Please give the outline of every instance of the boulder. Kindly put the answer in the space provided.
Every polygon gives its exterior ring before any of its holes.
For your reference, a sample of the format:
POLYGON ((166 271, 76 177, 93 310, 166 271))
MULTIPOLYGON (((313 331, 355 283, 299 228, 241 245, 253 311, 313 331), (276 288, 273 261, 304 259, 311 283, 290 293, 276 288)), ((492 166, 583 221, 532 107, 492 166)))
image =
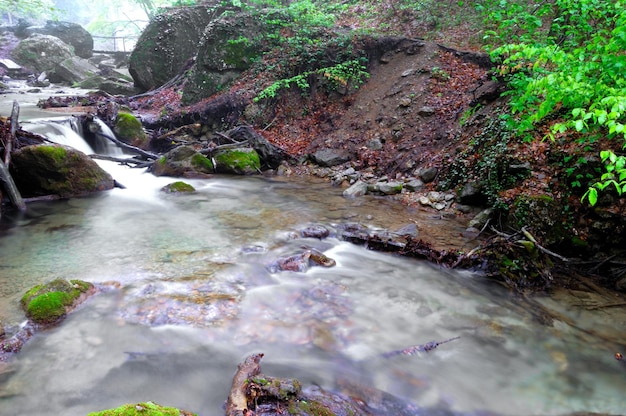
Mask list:
POLYGON ((194 57, 198 50, 198 44, 207 24, 226 9, 222 8, 210 9, 204 6, 171 9, 155 17, 142 33, 129 59, 129 71, 137 87, 144 91, 159 87, 179 73, 189 59, 194 57))
POLYGON ((233 149, 228 149, 217 152, 214 157, 216 171, 220 173, 233 174, 242 174, 247 175, 257 173, 260 171, 260 159, 258 154, 253 148, 237 148, 233 149))
POLYGON ((89 157, 83 153, 70 147, 53 144, 27 146, 19 149, 12 154, 11 172, 18 188, 24 197, 32 197, 52 195, 57 195, 64 198, 73 197, 114 188, 114 182, 111 176, 89 157))
POLYGON ((26 36, 30 36, 34 34, 39 34, 53 36, 61 40, 72 47, 75 54, 82 58, 88 58, 92 56, 94 43, 91 34, 77 23, 48 20, 44 26, 31 26, 26 28, 23 32, 26 36))
POLYGON ((352 185, 348 188, 343 191, 343 196, 348 198, 352 198, 362 196, 366 194, 368 190, 368 183, 358 180, 352 185))
POLYGON ((68 45, 58 38, 50 35, 34 34, 21 41, 11 53, 11 55, 18 64, 38 72, 50 71, 55 69, 56 65, 74 55, 69 45, 68 45))
POLYGON ((149 142, 148 136, 143 129, 142 122, 132 114, 125 111, 119 111, 115 120, 114 131, 121 141, 130 145, 144 149, 148 146, 149 142))
POLYGON ((267 33, 271 30, 267 27, 268 21, 277 20, 273 15, 279 12, 269 12, 265 13, 257 11, 223 14, 208 24, 199 43, 196 61, 190 72, 189 77, 183 91, 183 102, 189 104, 197 102, 214 94, 227 87, 260 56, 267 45, 263 43, 259 33, 267 33))
POLYGON ((312 161, 320 166, 329 167, 336 166, 351 160, 352 156, 346 151, 341 149, 321 149, 310 155, 312 161))
POLYGON ((159 176, 186 177, 205 177, 209 174, 214 172, 214 166, 210 159, 198 152, 192 146, 178 146, 168 152, 152 165, 152 171, 154 175, 159 176))
POLYGON ((49 75, 50 82, 59 83, 65 83, 74 84, 96 75, 100 70, 85 59, 75 56, 73 56, 57 64, 54 69, 49 75))

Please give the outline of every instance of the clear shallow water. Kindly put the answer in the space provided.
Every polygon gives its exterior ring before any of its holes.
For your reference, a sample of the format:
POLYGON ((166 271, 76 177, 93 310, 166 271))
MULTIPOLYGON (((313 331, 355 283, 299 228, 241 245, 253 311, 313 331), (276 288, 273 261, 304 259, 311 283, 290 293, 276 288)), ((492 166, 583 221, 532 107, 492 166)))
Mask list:
MULTIPOLYGON (((460 247, 467 243, 457 237, 464 224, 444 221, 425 211, 409 210, 381 198, 343 199, 340 189, 321 183, 280 179, 217 177, 207 180, 187 180, 198 189, 195 194, 175 196, 158 191, 173 178, 158 178, 108 162, 101 164, 127 187, 77 200, 30 204, 27 214, 3 218, 0 234, 0 315, 9 327, 24 320, 18 300, 30 286, 56 278, 82 279, 101 284, 105 288, 57 327, 37 334, 11 362, 8 373, 0 374, 0 415, 80 415, 126 403, 150 400, 207 415, 220 415, 237 365, 250 352, 264 352, 263 369, 267 375, 292 377, 331 389, 344 386, 343 380, 364 386, 349 392, 358 396, 373 387, 428 408, 465 412, 484 410, 507 415, 557 415, 577 411, 624 414, 626 370, 611 356, 623 347, 623 320, 611 310, 588 312, 555 303, 551 298, 538 299, 539 304, 557 311, 564 318, 543 326, 528 311, 532 306, 515 298, 498 285, 471 274, 446 272, 423 262, 375 252, 331 238, 323 240, 292 238, 294 232, 311 223, 333 224, 352 221, 393 229, 415 221, 428 238, 436 234, 460 247), (301 252, 304 246, 317 248, 338 262, 334 268, 313 267, 305 273, 270 273, 268 267, 276 258, 301 252), (380 359, 379 353, 456 336, 462 337, 429 353, 380 359)), ((364 396, 375 405, 377 397, 364 396)))

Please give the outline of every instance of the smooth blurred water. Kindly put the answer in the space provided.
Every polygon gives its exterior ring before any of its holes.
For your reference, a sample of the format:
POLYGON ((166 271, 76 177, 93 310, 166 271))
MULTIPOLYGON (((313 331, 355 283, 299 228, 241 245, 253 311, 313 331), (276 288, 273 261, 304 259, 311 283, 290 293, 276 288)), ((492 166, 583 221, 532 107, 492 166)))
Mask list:
POLYGON ((147 400, 208 415, 221 415, 237 364, 251 352, 264 352, 263 370, 268 375, 298 378, 304 383, 338 390, 346 378, 366 390, 373 387, 428 408, 457 412, 485 411, 506 415, 559 415, 577 411, 624 414, 626 369, 611 356, 624 346, 624 320, 618 308, 590 311, 572 306, 571 299, 538 298, 530 304, 480 276, 442 270, 428 263, 373 251, 329 237, 323 240, 293 237, 304 226, 316 223, 333 228, 344 222, 358 222, 392 230, 415 221, 425 238, 468 250, 474 246, 460 237, 465 221, 445 220, 431 212, 406 208, 382 197, 342 198, 340 189, 319 181, 278 178, 217 176, 207 180, 185 180, 198 190, 190 195, 166 195, 159 188, 177 179, 158 177, 109 162, 100 162, 125 188, 67 201, 31 203, 26 213, 6 215, 0 224, 0 316, 11 333, 24 318, 18 301, 28 287, 57 278, 82 279, 99 284, 104 289, 68 317, 60 326, 38 333, 0 374, 0 414, 4 416, 84 415, 89 412, 147 400), (306 272, 271 273, 269 265, 279 257, 299 253, 307 247, 317 248, 338 263, 332 268, 312 267, 306 272), (428 353, 382 359, 380 353, 455 336, 461 337, 428 353), (532 308, 543 307, 561 317, 548 324, 538 322, 532 308))

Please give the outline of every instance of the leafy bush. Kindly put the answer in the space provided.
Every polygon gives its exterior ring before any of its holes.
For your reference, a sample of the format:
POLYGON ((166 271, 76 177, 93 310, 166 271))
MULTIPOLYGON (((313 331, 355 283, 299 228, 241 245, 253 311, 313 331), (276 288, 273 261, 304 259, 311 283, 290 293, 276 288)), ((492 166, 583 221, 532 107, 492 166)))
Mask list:
MULTIPOLYGON (((582 141, 593 142, 600 135, 611 138, 620 137, 626 141, 626 79, 623 74, 626 69, 626 8, 623 3, 594 0, 557 0, 550 2, 511 0, 485 0, 476 5, 484 14, 486 24, 491 28, 485 35, 492 58, 500 63, 499 72, 509 80, 510 114, 507 119, 510 128, 519 136, 529 141, 533 127, 552 118, 560 118, 558 122, 552 124, 548 137, 552 139, 571 130, 582 134, 582 141)), ((624 191, 623 158, 610 149, 600 155, 607 165, 607 172, 584 196, 593 206, 597 199, 597 191, 615 185, 621 195, 624 191)), ((621 147, 626 148, 626 142, 621 147)))

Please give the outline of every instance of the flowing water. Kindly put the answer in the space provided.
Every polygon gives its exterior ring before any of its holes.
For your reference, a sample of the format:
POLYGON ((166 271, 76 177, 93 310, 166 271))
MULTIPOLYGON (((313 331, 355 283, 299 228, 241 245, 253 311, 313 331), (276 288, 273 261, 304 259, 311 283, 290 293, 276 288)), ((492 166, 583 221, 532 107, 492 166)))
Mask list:
POLYGON ((207 415, 220 415, 238 362, 252 352, 266 353, 262 365, 264 374, 298 378, 305 384, 337 389, 340 378, 386 392, 440 414, 482 412, 506 415, 556 415, 582 411, 622 414, 626 408, 626 368, 611 355, 624 347, 623 320, 610 309, 589 311, 546 297, 537 301, 564 318, 548 322, 537 322, 528 305, 495 283, 473 274, 445 271, 421 261, 376 252, 329 237, 322 240, 297 237, 298 231, 310 224, 323 224, 331 230, 348 221, 393 230, 414 221, 426 239, 468 250, 474 247, 459 236, 464 223, 443 219, 430 211, 410 210, 381 197, 344 198, 340 189, 319 181, 276 178, 216 176, 205 180, 185 180, 198 190, 190 195, 171 195, 159 191, 174 178, 160 178, 110 162, 98 162, 126 187, 84 198, 29 204, 27 213, 4 215, 0 229, 0 316, 11 333, 24 319, 18 301, 28 287, 57 278, 84 279, 103 288, 57 327, 37 333, 0 373, 0 414, 4 416, 81 415, 127 403, 150 400, 207 415), (317 248, 336 261, 335 268, 311 267, 307 272, 272 272, 271 264, 279 257, 298 253, 307 247, 317 248), (430 352, 380 359, 381 353, 422 343, 460 336, 430 352))

